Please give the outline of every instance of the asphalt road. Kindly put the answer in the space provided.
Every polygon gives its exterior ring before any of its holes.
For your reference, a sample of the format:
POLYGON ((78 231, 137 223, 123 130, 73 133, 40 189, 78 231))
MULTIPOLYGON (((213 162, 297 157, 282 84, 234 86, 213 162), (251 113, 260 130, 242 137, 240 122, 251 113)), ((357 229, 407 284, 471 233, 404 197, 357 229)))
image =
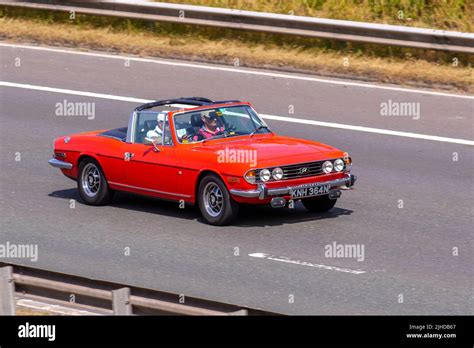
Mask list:
MULTIPOLYGON (((39 261, 11 259, 16 263, 63 272, 290 314, 473 314, 473 157, 472 146, 271 120, 266 121, 276 133, 320 141, 351 152, 354 162, 353 172, 359 177, 355 190, 344 193, 331 213, 309 214, 300 204, 294 209, 275 210, 268 208, 244 209, 235 225, 223 228, 205 225, 196 209, 178 209, 176 204, 120 193, 109 207, 90 207, 81 203, 73 182, 47 164, 55 137, 76 132, 125 126, 134 103, 28 89, 0 86, 1 118, 0 141, 0 243, 38 244, 39 261), (55 104, 64 100, 95 102, 96 118, 55 116, 55 104), (364 245, 364 260, 325 257, 325 246, 334 243, 364 245), (293 263, 247 256, 255 252, 290 258, 293 263), (307 265, 303 262, 364 271, 358 274, 307 265), (72 209, 71 200, 78 200, 72 209)), ((148 99, 197 95, 217 99, 238 99, 251 101, 260 113, 462 139, 473 140, 474 99, 354 85, 304 79, 254 74, 182 65, 132 61, 129 66, 120 59, 0 46, 1 81, 148 99), (420 102, 420 118, 380 116, 381 102, 420 102)))

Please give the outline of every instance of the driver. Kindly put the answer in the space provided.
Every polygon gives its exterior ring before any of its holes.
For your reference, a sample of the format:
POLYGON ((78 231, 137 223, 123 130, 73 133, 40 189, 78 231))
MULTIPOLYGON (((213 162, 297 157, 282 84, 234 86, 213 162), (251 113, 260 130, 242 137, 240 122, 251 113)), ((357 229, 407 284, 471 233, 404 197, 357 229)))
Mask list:
POLYGON ((225 131, 224 126, 219 126, 217 121, 218 115, 214 110, 206 110, 201 113, 201 120, 203 121, 203 125, 194 137, 193 140, 198 140, 198 138, 209 139, 216 135, 225 131))
POLYGON ((163 137, 163 131, 166 113, 159 113, 157 116, 157 124, 155 128, 151 130, 148 131, 146 137, 150 139, 161 138, 163 137))

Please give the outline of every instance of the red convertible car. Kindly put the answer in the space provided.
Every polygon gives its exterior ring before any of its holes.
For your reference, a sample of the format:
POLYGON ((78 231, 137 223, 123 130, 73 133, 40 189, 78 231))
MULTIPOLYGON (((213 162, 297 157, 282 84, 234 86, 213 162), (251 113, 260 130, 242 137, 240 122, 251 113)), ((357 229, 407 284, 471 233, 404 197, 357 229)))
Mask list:
POLYGON ((63 174, 77 182, 80 195, 85 203, 91 205, 103 205, 108 203, 116 190, 124 191, 176 201, 182 204, 197 204, 205 220, 212 225, 227 225, 237 216, 239 204, 269 204, 275 208, 287 206, 299 199, 309 211, 323 212, 332 208, 341 194, 341 190, 352 187, 357 178, 350 173, 352 160, 348 153, 318 142, 276 135, 258 115, 250 103, 233 100, 227 101, 213 101, 199 96, 158 101, 142 105, 133 110, 127 127, 81 133, 57 138, 54 144, 54 156, 49 162, 53 167, 60 168, 63 174))

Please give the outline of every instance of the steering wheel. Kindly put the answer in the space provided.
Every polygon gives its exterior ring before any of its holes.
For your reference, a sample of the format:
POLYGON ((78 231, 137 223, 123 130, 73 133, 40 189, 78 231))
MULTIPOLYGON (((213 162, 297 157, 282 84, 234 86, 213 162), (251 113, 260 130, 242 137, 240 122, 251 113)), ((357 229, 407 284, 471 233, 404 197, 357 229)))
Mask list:
POLYGON ((226 131, 229 133, 231 132, 235 132, 237 128, 235 125, 231 125, 228 127, 226 127, 226 131))
POLYGON ((205 138, 201 133, 197 133, 193 135, 190 138, 191 140, 196 141, 200 141, 205 139, 205 138), (196 137, 196 140, 193 139, 196 137))

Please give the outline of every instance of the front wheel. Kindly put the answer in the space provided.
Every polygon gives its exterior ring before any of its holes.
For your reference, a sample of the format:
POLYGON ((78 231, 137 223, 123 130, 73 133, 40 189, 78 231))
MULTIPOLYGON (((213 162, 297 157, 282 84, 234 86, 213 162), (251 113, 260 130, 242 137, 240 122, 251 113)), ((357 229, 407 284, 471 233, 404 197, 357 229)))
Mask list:
POLYGON ((330 199, 328 195, 324 195, 322 196, 318 196, 310 198, 302 199, 302 202, 305 207, 308 211, 315 212, 324 212, 328 211, 333 208, 336 203, 337 199, 330 199))
POLYGON ((226 225, 232 222, 236 217, 238 213, 239 204, 233 200, 228 191, 225 185, 217 175, 209 174, 204 177, 199 184, 198 193, 198 202, 201 213, 203 217, 209 224, 219 226, 226 225))
POLYGON ((83 201, 87 204, 97 206, 107 204, 112 199, 114 191, 112 191, 109 187, 101 167, 97 161, 91 158, 88 158, 80 162, 78 180, 78 187, 79 193, 83 201))

